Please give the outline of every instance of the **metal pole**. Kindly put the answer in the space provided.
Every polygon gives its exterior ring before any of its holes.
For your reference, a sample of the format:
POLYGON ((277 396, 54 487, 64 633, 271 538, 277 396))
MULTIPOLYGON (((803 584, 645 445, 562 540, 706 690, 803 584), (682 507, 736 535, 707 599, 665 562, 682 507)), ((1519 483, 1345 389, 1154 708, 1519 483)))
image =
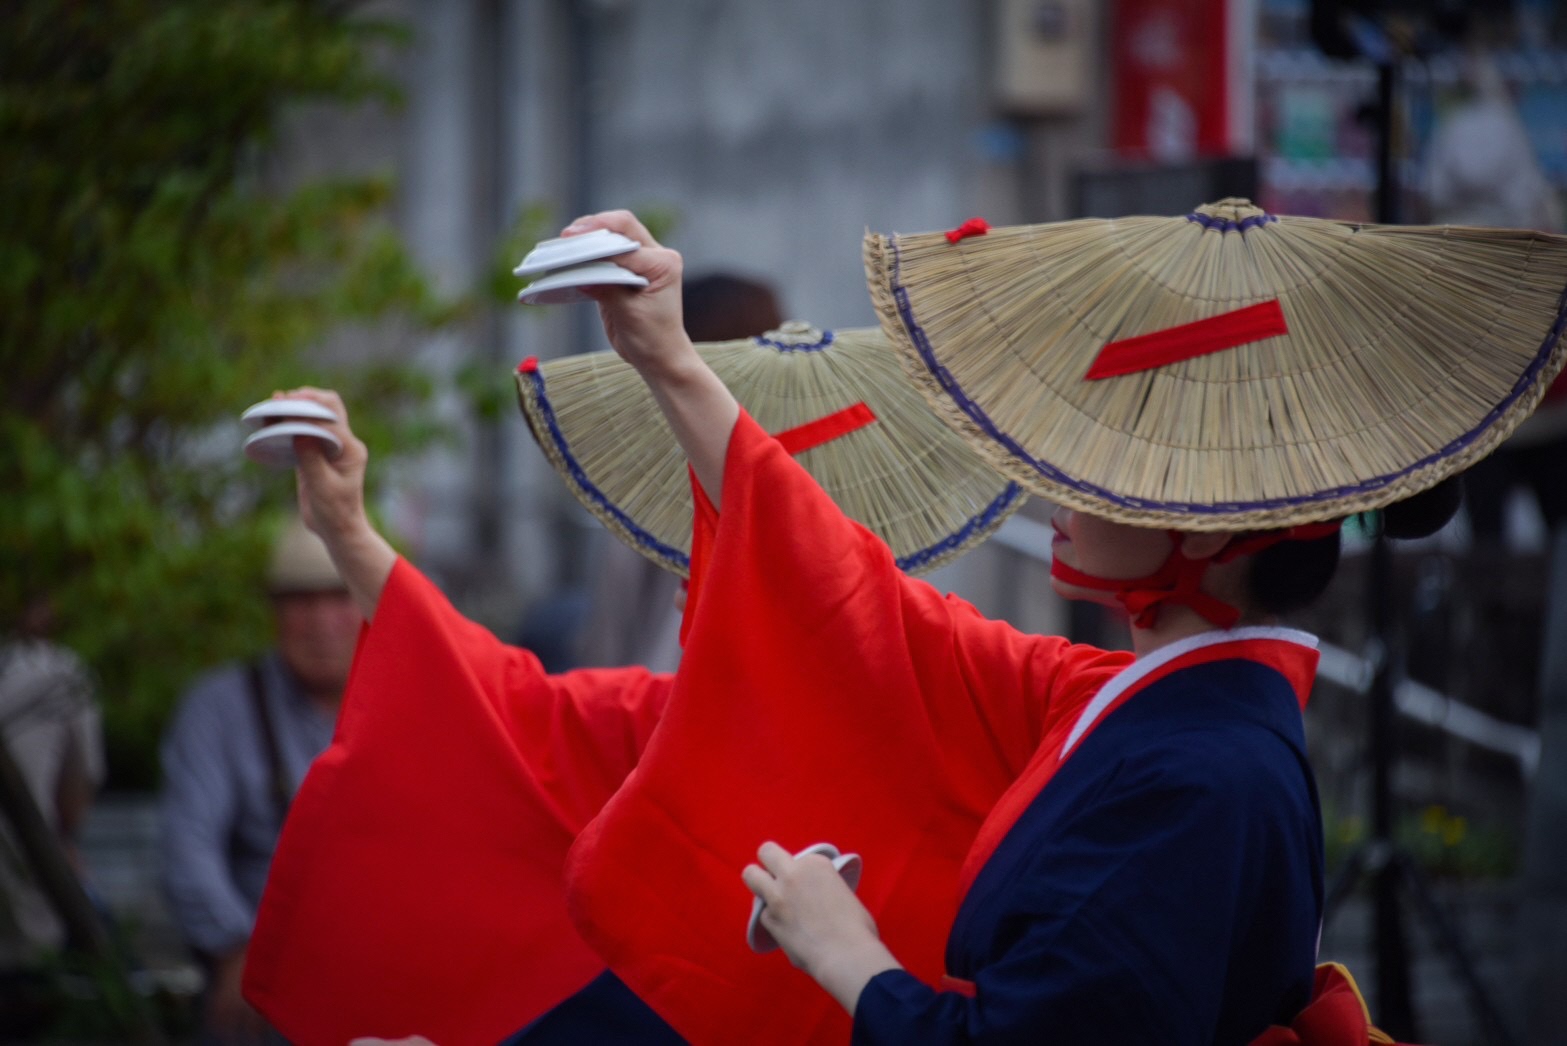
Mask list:
POLYGON ((1380 223, 1398 223, 1401 213, 1399 185, 1394 164, 1394 130, 1396 125, 1394 109, 1397 95, 1399 78, 1397 59, 1391 58, 1378 64, 1377 101, 1376 218, 1380 223))
MULTIPOLYGON (((500 78, 503 74, 503 18, 499 0, 480 0, 474 7, 465 49, 470 56, 467 107, 472 168, 470 226, 471 271, 485 273, 495 247, 495 231, 505 226, 501 184, 505 136, 501 129, 500 78)), ((493 479, 495 470, 506 466, 505 436, 498 418, 482 415, 477 419, 472 446, 472 475, 479 477, 471 490, 473 513, 472 534, 477 563, 510 567, 503 538, 505 512, 503 485, 493 479)), ((483 308, 475 320, 474 338, 493 373, 500 376, 507 371, 497 309, 492 305, 483 308)), ((497 574, 479 571, 492 582, 497 574)))
MULTIPOLYGON (((1411 995, 1408 952, 1399 895, 1400 879, 1395 855, 1396 847, 1391 775, 1395 759, 1392 636, 1394 613, 1392 595, 1392 555, 1387 537, 1379 534, 1370 552, 1368 583, 1371 636, 1381 649, 1371 687, 1371 755, 1373 768, 1372 839, 1368 862, 1373 879, 1373 892, 1378 1018, 1380 1025, 1397 1039, 1417 1039, 1411 995)), ((1398 79, 1396 58, 1378 63, 1376 114, 1376 215, 1378 222, 1393 223, 1399 219, 1398 193, 1393 144, 1394 110, 1398 79)))
POLYGON ((1567 839, 1561 827, 1567 823, 1567 525, 1556 529, 1552 546, 1540 672, 1540 718, 1541 758, 1531 788, 1521 876, 1520 941, 1525 1020, 1528 1042, 1546 1042, 1560 1035, 1567 1024, 1567 992, 1561 991, 1563 970, 1567 968, 1567 839))
POLYGON ((1399 894, 1401 872, 1394 857, 1396 849, 1391 777, 1396 753, 1393 692, 1393 587, 1392 555, 1387 537, 1378 535, 1371 549, 1367 582, 1371 634, 1379 649, 1370 690, 1370 743, 1373 772, 1372 793, 1372 835, 1367 856, 1368 871, 1372 874, 1378 1024, 1397 1039, 1415 1041, 1418 1037, 1411 998, 1408 951, 1399 894))

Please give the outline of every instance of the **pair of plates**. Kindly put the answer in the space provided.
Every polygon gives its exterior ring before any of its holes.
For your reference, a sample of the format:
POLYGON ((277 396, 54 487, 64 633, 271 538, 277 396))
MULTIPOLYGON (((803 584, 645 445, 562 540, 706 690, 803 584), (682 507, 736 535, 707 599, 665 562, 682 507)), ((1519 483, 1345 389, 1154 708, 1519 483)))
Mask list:
MULTIPOLYGON (((833 844, 823 842, 814 844, 793 855, 796 859, 818 854, 828 858, 851 890, 857 890, 863 866, 862 858, 856 853, 841 854, 833 844)), ((761 924, 760 919, 765 906, 760 897, 754 897, 745 938, 749 947, 758 954, 765 954, 779 948, 778 943, 771 933, 761 924)))
POLYGON ((610 230, 600 229, 579 235, 541 241, 513 271, 519 277, 538 277, 518 294, 520 303, 538 305, 576 303, 591 300, 581 289, 588 286, 613 285, 646 287, 647 279, 605 259, 634 251, 640 246, 637 242, 610 230))
POLYGON ((263 401, 248 408, 241 415, 241 420, 255 430, 244 442, 243 449, 247 457, 265 466, 278 469, 292 468, 298 463, 293 443, 296 437, 310 437, 323 441, 328 458, 335 458, 342 452, 342 441, 332 432, 317 422, 335 422, 339 419, 333 411, 311 400, 282 398, 263 401))

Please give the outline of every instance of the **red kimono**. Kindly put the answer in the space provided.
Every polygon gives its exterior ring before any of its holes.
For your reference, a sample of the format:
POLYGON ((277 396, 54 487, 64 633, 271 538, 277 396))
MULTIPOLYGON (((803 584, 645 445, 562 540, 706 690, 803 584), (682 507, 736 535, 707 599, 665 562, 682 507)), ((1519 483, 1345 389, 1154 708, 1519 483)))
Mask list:
POLYGON ((942 977, 943 947, 959 901, 960 868, 988 811, 1029 764, 1042 737, 1077 711, 1132 657, 1018 631, 899 573, 882 541, 846 518, 775 441, 742 413, 727 454, 721 516, 699 495, 686 652, 669 709, 633 776, 582 834, 568 863, 572 908, 581 932, 631 988, 692 1042, 845 1043, 851 1030, 847 1013, 780 953, 757 957, 743 940, 751 899, 738 874, 769 837, 792 851, 822 840, 862 854, 865 870, 858 894, 877 918, 888 947, 917 976, 933 985, 942 977))
POLYGON ((549 677, 531 653, 501 644, 487 630, 464 619, 415 568, 399 560, 361 640, 332 746, 314 763, 296 796, 276 852, 247 957, 244 992, 290 1041, 338 1046, 357 1036, 426 1035, 442 1046, 493 1043, 566 997, 601 971, 604 965, 573 930, 564 904, 563 867, 567 848, 635 766, 670 693, 671 679, 639 669, 582 670, 549 677))
MULTIPOLYGON (((865 861, 859 891, 892 954, 928 986, 962 990, 943 974, 944 951, 965 884, 964 859, 980 864, 997 840, 980 829, 993 811, 1000 825, 1043 784, 1052 754, 1105 683, 1133 661, 1132 656, 1022 633, 897 572, 884 544, 840 513, 781 447, 742 413, 727 450, 721 515, 699 492, 685 656, 667 712, 634 774, 582 834, 568 858, 569 901, 580 931, 635 993, 692 1043, 841 1044, 850 1041, 850 1017, 780 952, 757 957, 743 940, 751 899, 738 874, 766 838, 794 851, 821 840, 859 853, 865 861)), ((1378 1041, 1353 990, 1326 970, 1294 1030, 1274 1028, 1260 1042, 1325 1044, 1378 1041)), ((1304 694, 1315 659, 1308 651, 1286 674, 1304 694)))

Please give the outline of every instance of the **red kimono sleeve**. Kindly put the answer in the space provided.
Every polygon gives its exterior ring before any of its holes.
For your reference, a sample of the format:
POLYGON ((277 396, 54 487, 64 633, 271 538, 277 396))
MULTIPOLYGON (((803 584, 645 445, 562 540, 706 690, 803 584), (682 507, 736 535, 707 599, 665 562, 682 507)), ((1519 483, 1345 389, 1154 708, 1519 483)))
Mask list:
POLYGON ((959 868, 987 811, 1026 764, 1049 725, 1082 703, 1131 657, 1021 633, 901 573, 879 539, 848 519, 781 447, 743 413, 727 450, 721 516, 699 491, 686 649, 666 716, 634 775, 580 837, 567 863, 570 901, 579 928, 616 973, 694 1044, 743 1040, 752 1043, 847 1042, 851 1026, 846 1012, 780 953, 755 956, 743 940, 752 899, 739 874, 767 838, 795 851, 820 840, 863 855, 860 891, 892 953, 927 984, 939 980, 946 936, 958 903, 959 868))
POLYGON ((670 692, 671 678, 632 668, 547 675, 532 653, 502 644, 485 629, 463 618, 415 568, 399 560, 360 642, 332 745, 314 763, 294 800, 272 865, 246 961, 246 996, 291 1042, 341 1045, 354 1037, 424 1035, 445 1046, 495 1042, 566 997, 601 971, 604 965, 573 930, 564 903, 563 868, 567 848, 636 764, 670 692))

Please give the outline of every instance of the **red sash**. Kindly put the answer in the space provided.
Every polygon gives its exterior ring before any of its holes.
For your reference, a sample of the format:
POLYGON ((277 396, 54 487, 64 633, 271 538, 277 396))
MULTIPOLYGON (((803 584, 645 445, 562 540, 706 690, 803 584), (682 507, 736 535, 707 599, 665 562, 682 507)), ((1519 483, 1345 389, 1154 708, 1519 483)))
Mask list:
POLYGON ((1339 964, 1330 963, 1317 966, 1312 999, 1288 1028, 1273 1026, 1252 1042, 1251 1046, 1397 1046, 1391 1038, 1371 1024, 1369 1012, 1356 984, 1346 968, 1339 964))

